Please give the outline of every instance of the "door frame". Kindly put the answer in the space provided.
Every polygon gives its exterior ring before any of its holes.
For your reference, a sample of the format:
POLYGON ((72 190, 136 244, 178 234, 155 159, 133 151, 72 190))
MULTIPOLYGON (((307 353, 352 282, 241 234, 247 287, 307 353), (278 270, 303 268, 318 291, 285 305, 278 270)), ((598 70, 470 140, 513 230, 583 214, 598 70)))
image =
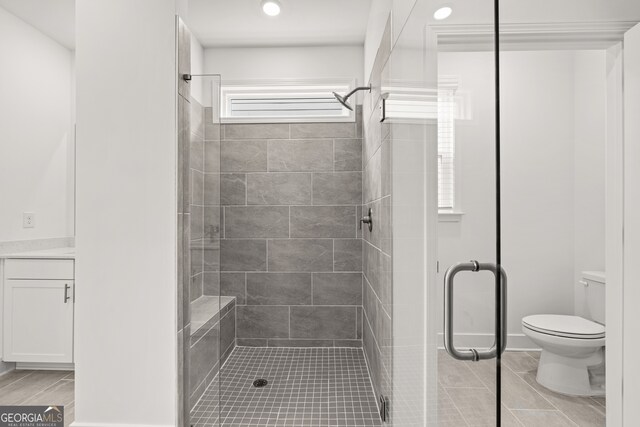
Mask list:
MULTIPOLYGON (((626 21, 603 23, 557 23, 501 24, 501 42, 505 48, 500 50, 585 50, 589 49, 605 51, 607 68, 606 143, 606 195, 605 212, 606 246, 605 250, 607 283, 606 288, 606 319, 607 335, 606 358, 606 402, 607 426, 623 426, 625 417, 624 406, 624 356, 623 337, 629 340, 632 334, 624 330, 625 287, 633 286, 630 280, 625 280, 624 255, 630 249, 624 238, 625 222, 625 174, 624 65, 624 36, 637 22, 626 21), (541 41, 541 34, 550 36, 541 41)), ((493 50, 493 25, 431 25, 437 37, 438 51, 463 51, 468 52, 493 50)), ((640 164, 640 157, 634 162, 640 164)))

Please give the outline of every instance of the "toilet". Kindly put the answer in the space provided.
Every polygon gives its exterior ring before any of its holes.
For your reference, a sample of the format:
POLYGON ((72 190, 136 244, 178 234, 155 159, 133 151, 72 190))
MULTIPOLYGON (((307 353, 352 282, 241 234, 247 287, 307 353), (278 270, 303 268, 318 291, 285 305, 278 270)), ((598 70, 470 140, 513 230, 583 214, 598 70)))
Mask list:
POLYGON ((576 396, 601 396, 605 394, 604 355, 605 337, 605 272, 585 271, 575 287, 575 315, 540 314, 527 316, 522 319, 522 332, 542 349, 537 374, 538 383, 551 390, 559 393, 576 396))

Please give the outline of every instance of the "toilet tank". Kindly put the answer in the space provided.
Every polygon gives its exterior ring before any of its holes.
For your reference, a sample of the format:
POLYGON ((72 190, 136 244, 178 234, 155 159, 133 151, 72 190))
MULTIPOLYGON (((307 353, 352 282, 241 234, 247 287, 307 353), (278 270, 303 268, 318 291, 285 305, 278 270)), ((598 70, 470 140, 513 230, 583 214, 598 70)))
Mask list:
POLYGON ((581 275, 581 279, 575 284, 575 314, 582 317, 596 322, 601 324, 605 324, 605 273, 597 271, 584 271, 581 275))

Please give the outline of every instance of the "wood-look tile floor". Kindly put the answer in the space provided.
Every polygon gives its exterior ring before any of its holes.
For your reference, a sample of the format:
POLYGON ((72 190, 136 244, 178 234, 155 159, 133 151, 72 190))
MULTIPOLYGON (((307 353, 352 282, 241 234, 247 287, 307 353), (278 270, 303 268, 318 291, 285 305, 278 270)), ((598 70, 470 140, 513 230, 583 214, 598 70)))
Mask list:
MULTIPOLYGON (((533 427, 605 427, 605 398, 575 397, 566 396, 551 391, 538 384, 536 378, 539 353, 531 352, 505 352, 503 356, 502 371, 502 426, 533 427)), ((444 350, 438 353, 438 427, 451 426, 495 426, 495 360, 475 362, 464 362, 453 360, 444 350)))
POLYGON ((0 376, 0 405, 55 405, 64 406, 64 416, 65 426, 69 426, 74 419, 74 371, 15 370, 0 376))

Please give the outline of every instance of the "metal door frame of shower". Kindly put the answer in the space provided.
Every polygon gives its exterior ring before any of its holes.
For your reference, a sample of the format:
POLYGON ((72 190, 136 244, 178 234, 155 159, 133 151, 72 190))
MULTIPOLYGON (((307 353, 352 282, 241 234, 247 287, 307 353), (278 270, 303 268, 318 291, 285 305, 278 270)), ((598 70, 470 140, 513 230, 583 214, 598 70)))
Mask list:
MULTIPOLYGON (((607 52, 607 77, 606 181, 606 259, 607 283, 606 292, 607 338, 606 356, 607 364, 607 426, 624 426, 623 385, 623 340, 624 303, 625 274, 624 254, 629 251, 624 242, 624 181, 625 177, 624 162, 624 45, 623 41, 625 33, 638 23, 630 21, 596 23, 524 24, 508 24, 500 25, 499 0, 494 0, 494 25, 479 25, 469 29, 461 25, 447 25, 433 26, 440 47, 444 42, 444 51, 486 51, 494 48, 496 113, 496 205, 497 219, 496 265, 501 268, 500 221, 500 178, 499 174, 500 156, 500 54, 511 46, 534 45, 540 50, 559 49, 595 49, 607 52), (540 41, 539 35, 542 29, 557 36, 554 40, 540 41)), ((497 425, 501 423, 501 369, 496 369, 496 403, 497 425)), ((499 298, 496 292, 496 319, 498 319, 500 307, 499 298)), ((502 334, 496 334, 496 346, 501 345, 502 334)))

